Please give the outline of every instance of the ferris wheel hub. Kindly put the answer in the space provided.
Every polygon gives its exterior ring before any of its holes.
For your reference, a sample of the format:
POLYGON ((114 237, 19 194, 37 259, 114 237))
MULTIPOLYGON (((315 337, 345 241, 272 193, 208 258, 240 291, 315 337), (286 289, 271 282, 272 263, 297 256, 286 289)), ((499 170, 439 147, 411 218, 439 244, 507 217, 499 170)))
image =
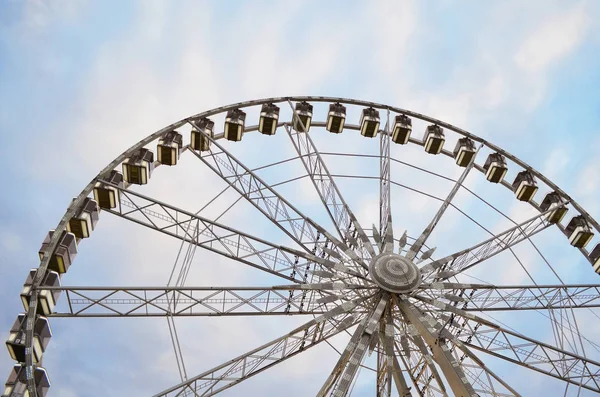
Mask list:
POLYGON ((374 282, 381 288, 389 292, 406 294, 416 289, 420 284, 422 280, 420 271, 414 263, 405 257, 394 253, 383 253, 373 258, 371 262, 369 268, 370 275, 374 282))

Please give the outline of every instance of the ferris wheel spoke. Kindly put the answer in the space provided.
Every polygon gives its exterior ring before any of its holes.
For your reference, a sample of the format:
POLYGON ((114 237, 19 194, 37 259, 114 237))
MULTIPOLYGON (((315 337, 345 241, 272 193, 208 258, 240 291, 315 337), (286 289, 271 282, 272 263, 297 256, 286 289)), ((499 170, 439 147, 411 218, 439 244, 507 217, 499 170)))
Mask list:
MULTIPOLYGON (((443 383, 440 379, 433 361, 430 357, 430 354, 423 354, 417 346, 413 343, 412 338, 407 338, 405 343, 406 348, 400 346, 395 341, 396 350, 401 352, 399 356, 405 370, 411 380, 414 387, 418 395, 431 397, 438 396, 448 397, 443 383)), ((407 395, 412 397, 412 394, 407 395)))
POLYGON ((153 397, 192 395, 188 393, 195 393, 200 396, 212 396, 231 387, 308 349, 357 324, 361 320, 350 313, 357 305, 363 303, 364 299, 347 302, 310 321, 287 334, 225 363, 187 380, 156 395, 153 397))
POLYGON ((315 263, 322 269, 328 269, 335 272, 347 270, 347 273, 352 274, 346 266, 334 258, 332 260, 321 258, 313 254, 276 244, 229 227, 196 214, 191 213, 136 192, 120 190, 120 206, 105 211, 184 241, 286 279, 304 284, 304 279, 297 276, 306 269, 307 265, 315 263))
POLYGON ((432 262, 420 268, 425 278, 433 278, 439 280, 443 280, 451 277, 473 267, 531 237, 552 225, 547 219, 547 215, 558 207, 554 206, 547 210, 478 244, 471 247, 432 262))
POLYGON ((389 301, 389 294, 382 294, 377 299, 377 304, 375 305, 357 328, 345 349, 342 353, 332 372, 320 390, 317 394, 318 397, 328 396, 341 397, 345 397, 348 393, 358 370, 367 351, 372 344, 374 338, 378 338, 378 332, 379 322, 389 301))
POLYGON ((350 340, 343 351, 340 354, 340 356, 331 373, 317 394, 318 397, 326 396, 335 386, 339 380, 344 367, 350 358, 356 346, 360 339, 360 336, 366 327, 367 321, 373 312, 372 307, 369 312, 362 320, 352 335, 350 340))
POLYGON ((392 308, 390 304, 386 311, 386 321, 379 333, 379 339, 380 345, 383 349, 378 351, 377 395, 382 397, 391 395, 392 387, 392 379, 399 397, 411 397, 410 389, 404 377, 397 358, 395 349, 394 340, 395 329, 392 314, 392 308))
POLYGON ((357 255, 355 251, 329 233, 325 229, 303 214, 276 191, 230 153, 214 139, 208 135, 203 133, 204 137, 211 141, 211 147, 208 151, 199 153, 191 152, 271 221, 308 252, 317 255, 333 255, 339 258, 347 258, 350 267, 358 263, 357 269, 364 274, 368 267, 362 258, 357 255))
POLYGON ((339 301, 349 301, 358 296, 355 291, 360 286, 344 285, 340 283, 321 283, 317 284, 290 285, 267 287, 64 287, 48 287, 49 291, 65 292, 69 311, 52 313, 50 317, 149 317, 232 316, 310 315, 317 315, 325 313, 339 305, 339 301), (320 294, 307 294, 313 291, 320 294))
MULTIPOLYGON (((380 195, 379 202, 380 206, 379 227, 379 232, 382 237, 388 236, 388 226, 391 230, 391 206, 390 171, 390 148, 391 134, 389 128, 389 111, 388 109, 386 122, 384 129, 380 135, 380 172, 379 176, 380 182, 380 195)), ((394 248, 387 246, 388 242, 384 237, 384 243, 388 250, 392 250, 394 248)), ((392 246, 393 244, 393 236, 392 238, 392 246)))
POLYGON ((437 308, 454 314, 446 324, 443 334, 449 339, 453 339, 460 342, 469 347, 561 380, 600 393, 600 363, 575 353, 536 340, 506 329, 499 325, 475 315, 439 301, 433 301, 427 298, 418 297, 423 301, 428 303, 437 308))
POLYGON ((411 324, 431 350, 433 359, 438 364, 454 395, 465 396, 472 396, 475 394, 472 385, 467 380, 464 373, 455 358, 449 351, 445 341, 440 338, 437 334, 443 325, 432 317, 422 312, 403 298, 395 300, 407 323, 411 324))
POLYGON ((439 283, 432 288, 438 289, 438 297, 448 300, 460 302, 463 311, 485 311, 518 310, 563 309, 578 308, 587 308, 600 307, 600 284, 558 285, 494 286, 496 285, 473 284, 439 283), (442 292, 451 290, 450 294, 442 292))
MULTIPOLYGON (((343 242, 356 250, 360 257, 367 259, 376 255, 375 251, 367 235, 348 205, 336 184, 313 140, 307 132, 294 130, 291 126, 286 124, 284 127, 314 186, 337 230, 343 242)), ((300 125, 304 128, 302 121, 298 119, 300 125)))
POLYGON ((449 345, 452 352, 461 366, 465 374, 469 380, 478 396, 509 397, 520 397, 521 395, 516 391, 501 378, 493 372, 469 349, 461 343, 453 341, 449 345))
MULTIPOLYGON (((446 389, 441 377, 435 365, 435 362, 430 352, 415 327, 406 323, 406 321, 396 321, 394 325, 400 332, 400 340, 395 342, 396 349, 399 353, 405 368, 409 374, 414 385, 420 395, 440 395, 447 397, 446 389)), ((398 313, 399 319, 403 315, 398 313)))
POLYGON ((483 145, 481 144, 462 173, 460 177, 456 182, 437 212, 429 224, 423 231, 413 244, 410 246, 406 256, 411 260, 415 258, 441 219, 447 209, 450 205, 456 194, 475 164, 475 157, 483 145))
POLYGON ((387 397, 391 397, 391 392, 392 388, 391 383, 392 379, 391 377, 391 373, 387 367, 387 357, 385 352, 381 351, 381 336, 380 339, 377 352, 376 382, 375 387, 376 392, 375 396, 387 397))

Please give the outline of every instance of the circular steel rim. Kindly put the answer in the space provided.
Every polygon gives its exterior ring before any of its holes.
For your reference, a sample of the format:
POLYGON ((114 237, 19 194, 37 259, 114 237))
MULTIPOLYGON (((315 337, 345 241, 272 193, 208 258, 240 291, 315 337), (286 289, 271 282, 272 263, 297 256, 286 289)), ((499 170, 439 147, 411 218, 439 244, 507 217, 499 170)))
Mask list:
MULTIPOLYGON (((37 309, 37 291, 47 270, 51 254, 56 249, 61 235, 66 228, 67 222, 73 217, 85 198, 92 193, 95 183, 105 175, 117 167, 133 153, 163 136, 167 133, 203 117, 209 117, 224 113, 230 110, 257 106, 269 103, 302 102, 340 103, 346 105, 369 107, 405 115, 427 122, 435 124, 481 144, 491 150, 501 154, 523 169, 529 171, 538 179, 560 195, 572 208, 585 217, 587 222, 598 232, 600 232, 600 224, 583 208, 560 188, 541 173, 526 163, 510 153, 486 140, 464 130, 443 121, 412 111, 378 103, 352 99, 316 96, 292 96, 290 97, 275 97, 242 102, 216 108, 182 119, 159 130, 136 143, 116 158, 100 171, 72 202, 58 224, 44 252, 31 288, 32 293, 26 323, 26 368, 28 387, 32 396, 36 396, 35 385, 32 371, 34 367, 32 355, 33 328, 37 309)), ((579 248, 582 254, 591 262, 588 251, 584 248, 579 248)), ((454 159, 453 153, 445 149, 440 153, 454 159)), ((423 146, 423 142, 410 138, 409 143, 423 146)), ((532 201, 528 201, 530 205, 540 212, 539 205, 532 201)), ((505 182, 500 184, 512 191, 510 186, 505 182)), ((215 140, 223 138, 222 134, 213 136, 215 140)), ((473 167, 481 171, 480 167, 473 167)), ((557 226, 563 228, 559 223, 557 226)))

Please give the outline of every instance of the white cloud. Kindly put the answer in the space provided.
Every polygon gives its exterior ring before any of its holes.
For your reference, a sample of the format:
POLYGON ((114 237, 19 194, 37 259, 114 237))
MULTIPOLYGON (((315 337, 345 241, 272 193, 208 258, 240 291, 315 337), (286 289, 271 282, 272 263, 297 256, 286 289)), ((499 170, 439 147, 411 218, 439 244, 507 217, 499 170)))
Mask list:
MULTIPOLYGON (((369 2, 366 13, 374 38, 375 49, 373 57, 376 70, 388 78, 394 78, 394 85, 405 78, 398 72, 411 64, 411 60, 408 56, 410 40, 418 25, 418 14, 417 3, 412 0, 398 1, 384 0, 369 2)), ((372 48, 368 43, 363 49, 365 57, 370 55, 372 48)), ((357 48, 357 53, 362 52, 357 48)))
POLYGON ((525 38, 521 46, 515 55, 514 60, 518 67, 530 73, 543 73, 554 63, 564 58, 580 44, 590 26, 591 19, 587 8, 587 2, 583 1, 567 10, 559 10, 536 26, 529 36, 525 38))

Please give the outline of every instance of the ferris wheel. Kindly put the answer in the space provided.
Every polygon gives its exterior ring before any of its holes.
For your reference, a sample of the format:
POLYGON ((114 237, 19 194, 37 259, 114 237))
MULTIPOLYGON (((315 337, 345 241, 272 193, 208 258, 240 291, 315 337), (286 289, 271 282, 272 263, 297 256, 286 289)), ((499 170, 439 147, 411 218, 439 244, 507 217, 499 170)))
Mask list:
MULTIPOLYGON (((50 388, 49 376, 41 362, 52 335, 49 323, 63 317, 166 317, 181 379, 154 396, 212 396, 230 388, 243 388, 243 381, 319 345, 325 350, 333 337, 346 335, 344 348, 329 351, 338 360, 314 389, 318 397, 351 395, 358 375, 363 368, 373 373, 372 396, 521 396, 513 378, 499 375, 485 357, 562 381, 566 391, 600 393, 600 365, 584 349, 585 331, 578 326, 576 313, 600 307, 600 283, 568 284, 557 276, 555 284, 541 283, 528 271, 529 281, 519 286, 469 278, 469 271, 484 267, 500 255, 510 253, 527 270, 514 251, 519 244, 535 245, 534 238, 556 230, 567 248, 579 251, 595 272, 600 273, 599 224, 563 190, 523 161, 482 138, 447 123, 405 109, 359 100, 322 97, 281 97, 242 102, 203 112, 172 124, 139 141, 106 166, 72 202, 61 220, 41 244, 39 268, 30 271, 20 296, 26 313, 18 315, 6 342, 9 354, 15 361, 1 397, 45 396, 50 388), (85 240, 93 235, 100 218, 113 215, 182 242, 178 258, 165 287, 70 287, 62 284, 80 249, 85 250, 85 240), (247 316, 250 321, 261 321, 256 316, 302 316, 307 321, 278 337, 199 374, 187 375, 174 318, 186 316, 247 316), (185 154, 221 180, 225 189, 254 208, 252 213, 278 230, 288 243, 283 244, 261 233, 260 228, 244 230, 219 220, 233 205, 217 215, 190 211, 157 199, 144 191, 164 166, 176 167, 185 154), (396 181, 391 169, 397 162, 446 180, 451 186, 444 196, 435 198, 436 208, 421 230, 406 230, 398 210, 407 204, 392 194, 396 187, 426 194, 396 181), (488 206, 494 206, 466 186, 467 177, 478 172, 485 182, 479 189, 507 192, 534 212, 527 219, 513 220, 501 231, 490 231, 455 203, 458 193, 466 190, 488 206), (185 285, 196 247, 280 282, 273 285, 228 287, 185 285), (366 224, 348 199, 340 181, 349 179, 368 180, 379 185, 376 193, 378 217, 366 224), (251 166, 232 153, 258 134, 283 137, 294 154, 290 159, 272 161, 276 149, 260 151, 260 166, 251 166), (490 317, 491 312, 541 312, 555 343, 532 338, 490 317), (445 238, 437 247, 429 244, 446 214, 452 210, 482 229, 468 246, 457 246, 461 239, 445 238), (291 195, 283 193, 283 185, 299 180, 309 181, 327 219, 308 216, 291 195), (447 169, 460 171, 459 178, 448 178, 393 155, 413 147, 427 160, 442 161, 447 169), (335 157, 342 160, 359 159, 378 162, 373 176, 334 172, 327 160, 335 157), (328 136, 335 145, 348 133, 364 141, 355 153, 324 151, 315 144, 320 136, 328 136), (269 182, 263 170, 278 171, 289 160, 303 165, 302 176, 286 176, 278 183, 269 182), (361 151, 369 145, 376 153, 361 151), (374 365, 366 364, 367 357, 373 357, 374 365)), ((220 195, 203 198, 212 204, 220 195)))

